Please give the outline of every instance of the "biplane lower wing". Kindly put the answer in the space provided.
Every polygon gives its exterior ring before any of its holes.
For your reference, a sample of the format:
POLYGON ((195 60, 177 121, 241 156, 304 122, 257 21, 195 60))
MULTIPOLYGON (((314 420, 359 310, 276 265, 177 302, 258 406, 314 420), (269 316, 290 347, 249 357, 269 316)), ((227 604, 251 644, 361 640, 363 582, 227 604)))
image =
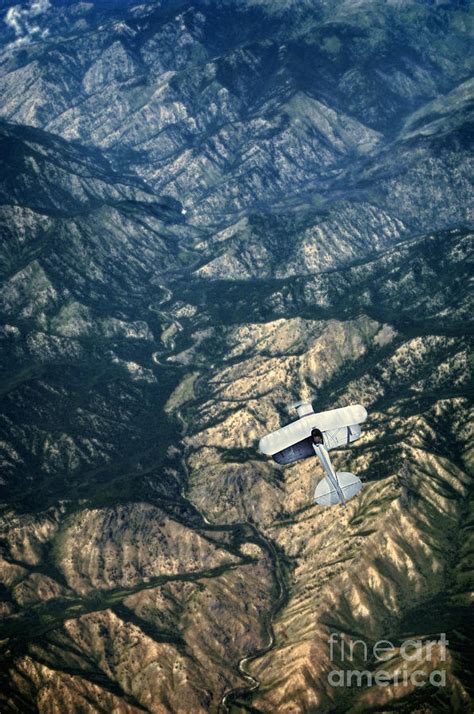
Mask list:
POLYGON ((282 465, 290 464, 303 459, 315 456, 312 439, 309 437, 283 450, 272 455, 272 458, 278 463, 282 465))
MULTIPOLYGON (((312 439, 309 437, 298 442, 287 448, 272 455, 272 458, 278 463, 282 465, 287 465, 297 461, 315 456, 312 439)), ((332 449, 347 445, 360 437, 361 433, 361 429, 360 425, 356 424, 350 426, 323 432, 324 445, 329 452, 332 449)))
POLYGON ((360 435, 360 428, 357 433, 357 426, 367 419, 367 413, 364 407, 359 404, 319 413, 312 413, 297 420, 263 437, 259 443, 260 451, 267 455, 276 455, 297 446, 299 451, 293 451, 294 454, 301 452, 303 455, 288 461, 277 461, 281 463, 288 463, 311 455, 306 446, 307 439, 311 436, 312 429, 316 428, 323 432, 326 448, 331 449, 354 440, 360 435), (348 427, 353 431, 354 439, 347 441, 348 427), (344 437, 346 441, 341 441, 344 437))

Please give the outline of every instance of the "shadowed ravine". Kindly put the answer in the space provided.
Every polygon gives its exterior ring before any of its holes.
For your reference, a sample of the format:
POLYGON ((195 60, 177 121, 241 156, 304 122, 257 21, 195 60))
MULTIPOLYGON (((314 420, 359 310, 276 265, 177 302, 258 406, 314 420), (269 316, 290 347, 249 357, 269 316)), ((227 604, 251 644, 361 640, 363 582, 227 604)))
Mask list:
POLYGON ((288 596, 288 590, 283 576, 281 571, 281 567, 275 547, 271 541, 260 535, 260 541, 264 546, 272 559, 273 569, 273 573, 278 594, 268 614, 267 626, 268 644, 255 652, 243 657, 238 664, 238 669, 240 673, 250 684, 246 687, 237 687, 225 693, 221 701, 222 710, 228 714, 231 713, 233 704, 236 704, 242 697, 245 702, 245 696, 257 690, 260 685, 259 681, 252 676, 246 669, 247 664, 254 661, 264 654, 270 651, 275 643, 275 634, 273 624, 273 619, 286 601, 288 596))
MULTIPOLYGON (((268 643, 250 654, 244 655, 237 664, 238 673, 249 682, 248 686, 234 688, 224 693, 219 710, 227 714, 231 713, 233 704, 246 695, 256 690, 259 686, 259 682, 246 671, 246 664, 255 660, 260 656, 270 651, 275 642, 273 619, 287 599, 288 591, 282 571, 282 567, 274 544, 259 531, 255 525, 247 521, 236 523, 226 526, 225 524, 213 525, 186 496, 186 485, 189 475, 186 459, 189 449, 189 445, 184 447, 181 463, 185 478, 181 496, 189 505, 192 512, 197 515, 201 522, 199 527, 204 530, 228 530, 232 532, 239 532, 241 540, 243 534, 249 534, 245 536, 246 542, 253 542, 263 547, 270 557, 272 565, 272 574, 275 582, 274 586, 276 594, 270 609, 265 619, 268 643)), ((186 401, 176 413, 176 417, 181 424, 181 437, 185 437, 188 431, 188 425, 182 414, 182 408, 186 406, 186 401)), ((173 323, 173 317, 162 308, 160 312, 168 322, 173 323)), ((160 306, 171 300, 172 296, 171 291, 167 290, 166 295, 160 306)), ((169 347, 170 352, 162 356, 170 356, 176 344, 172 343, 169 347)), ((178 329, 182 331, 182 326, 178 324, 178 329)), ((159 364, 159 358, 154 359, 159 364)))
POLYGON ((90 713, 155 714, 362 712, 470 712, 472 708, 472 444, 472 161, 472 15, 470 3, 367 0, 172 0, 10 3, 0 1, 0 710, 6 714, 90 713), (313 395, 315 411, 361 403, 369 414, 359 441, 331 453, 334 468, 359 475, 365 488, 342 509, 317 507, 312 495, 323 470, 313 458, 282 468, 258 451, 259 438, 296 417, 286 405, 313 395), (394 644, 389 662, 357 661, 357 667, 375 674, 387 665, 391 685, 332 686, 327 673, 348 663, 328 646, 332 633, 372 645, 382 638, 394 644), (445 687, 396 682, 406 638, 420 638, 423 654, 433 645, 434 659, 422 662, 426 676, 442 667, 445 687), (443 661, 436 640, 445 631, 450 655, 443 661))

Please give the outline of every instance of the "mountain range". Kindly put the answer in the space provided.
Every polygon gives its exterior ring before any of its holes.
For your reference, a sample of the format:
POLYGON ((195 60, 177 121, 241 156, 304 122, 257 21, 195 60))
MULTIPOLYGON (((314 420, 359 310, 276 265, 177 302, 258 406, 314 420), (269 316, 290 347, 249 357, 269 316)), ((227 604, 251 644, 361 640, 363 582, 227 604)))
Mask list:
POLYGON ((0 436, 0 707, 3 712, 180 712, 469 712, 472 706, 472 338, 472 123, 473 119, 472 6, 468 1, 368 0, 163 0, 159 2, 70 2, 40 0, 14 5, 2 0, 0 32, 0 337, 2 341, 0 436), (317 411, 361 402, 370 414, 359 442, 335 452, 334 464, 361 476, 365 489, 344 509, 323 509, 311 501, 320 470, 312 459, 282 469, 257 451, 259 437, 291 420, 286 404, 312 397, 317 411), (348 668, 342 649, 329 647, 332 634, 351 642, 392 642, 392 657, 385 663, 359 656, 356 669, 390 673, 389 685, 331 686, 330 671, 348 668), (444 687, 403 685, 395 680, 407 639, 421 641, 421 661, 409 660, 410 670, 444 670, 444 687), (443 632, 450 641, 446 660, 435 642, 443 632))

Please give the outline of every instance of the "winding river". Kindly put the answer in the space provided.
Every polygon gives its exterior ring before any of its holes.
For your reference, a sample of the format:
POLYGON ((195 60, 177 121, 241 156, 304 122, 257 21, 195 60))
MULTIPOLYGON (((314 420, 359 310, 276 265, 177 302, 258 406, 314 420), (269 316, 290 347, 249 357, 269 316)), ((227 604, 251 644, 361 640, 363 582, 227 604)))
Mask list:
MULTIPOLYGON (((266 629, 267 643, 255 651, 242 657, 237 664, 237 670, 247 684, 227 690, 222 697, 219 710, 224 714, 231 714, 232 709, 237 700, 247 696, 258 689, 260 682, 251 675, 248 668, 251 663, 272 649, 275 643, 275 636, 273 622, 276 615, 287 599, 288 591, 282 568, 275 545, 261 533, 255 525, 247 521, 230 524, 212 524, 206 517, 187 497, 185 493, 185 485, 188 480, 189 474, 187 463, 189 447, 185 445, 181 458, 181 466, 186 477, 181 492, 181 498, 185 501, 201 523, 200 527, 204 530, 234 531, 238 530, 246 534, 245 542, 251 542, 260 546, 267 554, 272 564, 272 572, 276 592, 276 596, 267 615, 266 629)), ((183 327, 175 317, 163 309, 163 305, 171 300, 172 294, 167 287, 160 285, 164 295, 157 307, 150 305, 150 309, 157 313, 169 324, 174 323, 178 333, 183 331, 183 327)), ((156 365, 160 365, 162 356, 168 356, 175 350, 175 343, 173 339, 167 348, 153 354, 153 361, 156 365)), ((184 418, 181 409, 187 402, 176 411, 176 416, 181 426, 181 439, 187 435, 188 425, 184 418)))

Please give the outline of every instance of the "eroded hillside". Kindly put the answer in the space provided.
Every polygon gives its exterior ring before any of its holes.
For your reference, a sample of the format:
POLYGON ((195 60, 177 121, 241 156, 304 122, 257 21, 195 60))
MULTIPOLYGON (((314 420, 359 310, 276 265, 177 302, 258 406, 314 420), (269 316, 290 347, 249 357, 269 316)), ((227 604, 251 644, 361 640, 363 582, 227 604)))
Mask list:
MULTIPOLYGON (((470 149, 472 122, 468 4, 314 2, 229 2, 54 3, 37 11, 34 29, 26 14, 1 26, 0 81, 0 232, 1 317, 0 709, 7 712, 184 712, 467 711, 472 707, 472 669, 468 656, 472 633, 472 519, 471 346, 472 202, 470 149), (313 396, 318 410, 360 401, 369 412, 362 439, 334 453, 335 466, 360 474, 365 489, 346 509, 320 509, 311 498, 322 469, 311 459, 283 469, 257 451, 258 438, 292 418, 288 403, 313 396), (447 660, 437 648, 427 666, 446 670, 445 687, 331 686, 327 675, 344 657, 328 645, 331 633, 369 643, 388 638, 395 648, 386 667, 394 678, 404 639, 417 637, 427 649, 442 631, 450 641, 447 660)), ((359 660, 362 669, 377 670, 377 662, 359 660)))

